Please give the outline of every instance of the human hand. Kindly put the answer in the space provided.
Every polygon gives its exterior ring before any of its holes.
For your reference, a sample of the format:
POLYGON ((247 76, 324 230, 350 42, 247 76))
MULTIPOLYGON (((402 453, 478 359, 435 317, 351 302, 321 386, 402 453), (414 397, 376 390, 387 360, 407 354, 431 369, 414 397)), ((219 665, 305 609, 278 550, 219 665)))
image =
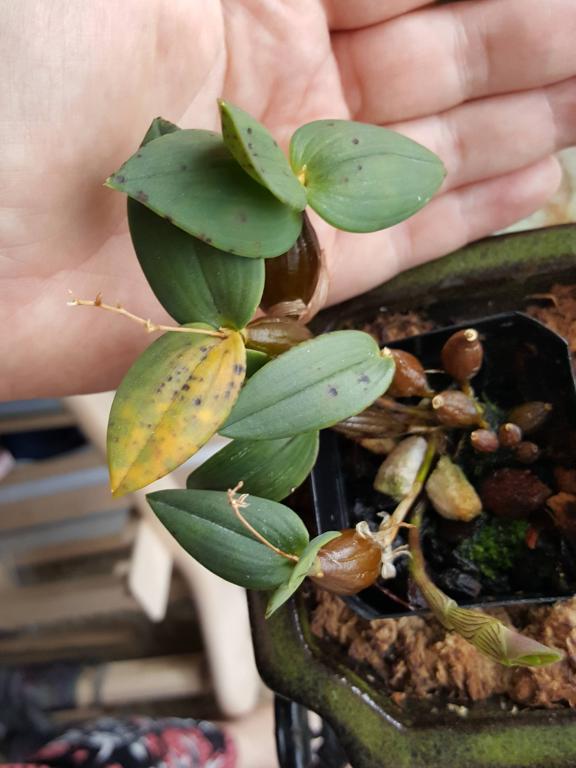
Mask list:
POLYGON ((66 308, 68 288, 77 296, 92 297, 100 291, 108 302, 120 302, 139 315, 167 320, 141 274, 127 235, 124 198, 102 187, 103 180, 135 149, 153 117, 160 114, 184 127, 218 128, 216 98, 220 95, 255 115, 285 144, 297 125, 323 117, 344 117, 388 125, 425 144, 442 158, 449 173, 439 196, 413 218, 385 232, 356 236, 320 227, 319 234, 330 265, 332 302, 361 292, 416 264, 439 256, 517 220, 541 206, 557 186, 561 174, 551 152, 576 142, 576 5, 570 0, 472 0, 438 7, 420 0, 218 0, 127 0, 121 3, 22 0, 5 5, 2 44, 0 198, 3 250, 0 260, 1 399, 112 389, 149 339, 139 328, 119 318, 66 308))

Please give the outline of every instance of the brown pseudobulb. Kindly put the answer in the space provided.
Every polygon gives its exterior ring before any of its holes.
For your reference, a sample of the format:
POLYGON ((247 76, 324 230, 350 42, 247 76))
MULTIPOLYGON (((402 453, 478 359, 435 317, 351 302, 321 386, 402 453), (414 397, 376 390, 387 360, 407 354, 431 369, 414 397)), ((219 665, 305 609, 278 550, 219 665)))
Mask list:
POLYGON ((477 331, 471 327, 457 332, 450 336, 444 345, 441 352, 441 359, 444 370, 458 382, 462 384, 469 381, 476 375, 482 366, 483 356, 483 347, 477 331))
POLYGON ((380 573, 381 549, 374 541, 361 535, 354 529, 344 529, 340 536, 329 542, 319 550, 314 570, 309 573, 309 577, 317 584, 336 594, 343 595, 353 595, 370 586, 376 581, 380 573))
POLYGON ((387 394, 393 397, 425 397, 430 395, 431 393, 423 366, 415 356, 408 352, 396 349, 390 349, 389 351, 395 363, 395 373, 387 394))

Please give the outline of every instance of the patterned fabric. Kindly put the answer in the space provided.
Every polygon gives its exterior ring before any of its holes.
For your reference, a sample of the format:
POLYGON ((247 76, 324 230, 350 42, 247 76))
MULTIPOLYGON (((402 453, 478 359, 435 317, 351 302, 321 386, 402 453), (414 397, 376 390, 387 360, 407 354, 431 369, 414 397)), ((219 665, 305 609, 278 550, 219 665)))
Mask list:
POLYGON ((133 718, 123 721, 106 718, 87 726, 69 730, 37 751, 28 763, 4 765, 0 768, 93 768, 233 768, 236 764, 236 750, 230 737, 213 724, 205 721, 174 719, 155 720, 148 718, 133 718))

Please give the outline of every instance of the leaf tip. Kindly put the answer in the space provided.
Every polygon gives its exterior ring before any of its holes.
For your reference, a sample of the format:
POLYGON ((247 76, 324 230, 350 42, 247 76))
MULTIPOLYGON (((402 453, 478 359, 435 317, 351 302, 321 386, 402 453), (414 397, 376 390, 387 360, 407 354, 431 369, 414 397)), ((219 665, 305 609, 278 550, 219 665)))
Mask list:
POLYGON ((514 659, 510 666, 520 666, 541 667, 560 662, 565 658, 565 654, 555 649, 550 648, 546 652, 542 652, 534 654, 530 654, 514 659))
POLYGON ((524 635, 511 628, 503 627, 501 630, 503 663, 509 666, 529 666, 538 667, 558 662, 564 657, 563 653, 555 648, 551 648, 530 637, 524 635))
POLYGON ((132 479, 129 471, 122 474, 115 470, 113 466, 109 466, 110 487, 111 495, 115 498, 119 498, 127 494, 135 491, 144 486, 143 484, 139 484, 132 479))
POLYGON ((125 495, 126 491, 124 491, 121 484, 120 485, 111 483, 110 486, 110 491, 113 498, 119 498, 125 495))
POLYGON ((286 594, 284 600, 279 601, 274 599, 274 592, 266 607, 265 614, 265 618, 266 620, 272 617, 276 612, 289 598, 291 594, 286 594))
POLYGON ((112 174, 105 180, 104 185, 106 187, 117 190, 123 190, 123 186, 126 181, 125 175, 117 173, 112 174))

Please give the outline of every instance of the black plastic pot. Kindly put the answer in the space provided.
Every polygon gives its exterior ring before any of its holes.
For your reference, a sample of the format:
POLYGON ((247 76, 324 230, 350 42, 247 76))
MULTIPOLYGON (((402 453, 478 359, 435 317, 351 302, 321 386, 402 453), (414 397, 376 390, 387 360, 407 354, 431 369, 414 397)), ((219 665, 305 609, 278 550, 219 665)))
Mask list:
MULTIPOLYGON (((483 367, 474 381, 475 391, 488 401, 506 411, 518 404, 533 401, 544 401, 553 404, 553 410, 543 430, 539 433, 544 445, 576 430, 576 392, 569 349, 565 340, 536 320, 521 313, 505 313, 440 329, 389 344, 414 354, 427 369, 438 368, 443 343, 455 332, 471 325, 480 333, 485 352, 483 367)), ((372 455, 349 440, 333 432, 325 431, 322 436, 320 454, 311 478, 315 522, 318 533, 353 527, 361 520, 368 519, 376 526, 379 521, 375 514, 379 511, 392 511, 396 504, 372 489, 372 482, 382 458, 372 455)), ((451 591, 450 585, 440 585, 461 603, 478 606, 553 602, 576 592, 576 571, 572 570, 571 581, 550 579, 542 585, 535 579, 529 582, 528 589, 522 589, 522 573, 514 593, 491 595, 489 600, 473 600, 465 592, 451 591)), ((345 600, 350 607, 365 619, 385 618, 414 613, 377 588, 373 587, 345 600)), ((406 568, 396 578, 386 583, 389 592, 408 601, 406 568)), ((526 551, 526 573, 542 570, 542 560, 549 557, 548 551, 526 551)), ((530 468, 547 480, 551 474, 550 461, 543 459, 530 468)), ((436 389, 440 390, 452 383, 446 375, 436 375, 436 389)), ((565 569, 571 570, 574 553, 567 549, 565 569)), ((478 461, 477 457, 471 456, 471 462, 478 461)))
MULTIPOLYGON (((399 708, 381 687, 359 669, 335 647, 326 647, 311 634, 308 603, 301 592, 269 620, 264 620, 265 597, 252 592, 250 602, 257 662, 264 681, 290 703, 279 704, 279 743, 282 768, 309 768, 325 764, 315 750, 316 734, 307 727, 305 709, 315 711, 329 725, 353 768, 522 768, 572 768, 576 763, 576 712, 567 709, 549 710, 503 711, 497 701, 471 708, 466 719, 442 707, 433 710, 425 705, 399 708)), ((498 312, 522 310, 526 295, 547 290, 556 282, 576 283, 576 227, 562 227, 488 240, 409 273, 359 299, 328 311, 317 324, 324 328, 362 326, 382 307, 395 311, 424 307, 437 326, 463 323, 470 325, 470 320, 498 312)), ((336 516, 347 486, 334 470, 318 468, 327 474, 336 516)), ((333 768, 342 766, 341 756, 337 750, 331 756, 333 768)), ((573 424, 574 412, 567 405, 566 419, 573 424)), ((325 495, 321 504, 331 506, 325 495)), ((341 525, 335 519, 328 527, 341 525)), ((303 517, 309 511, 303 504, 303 517)))

